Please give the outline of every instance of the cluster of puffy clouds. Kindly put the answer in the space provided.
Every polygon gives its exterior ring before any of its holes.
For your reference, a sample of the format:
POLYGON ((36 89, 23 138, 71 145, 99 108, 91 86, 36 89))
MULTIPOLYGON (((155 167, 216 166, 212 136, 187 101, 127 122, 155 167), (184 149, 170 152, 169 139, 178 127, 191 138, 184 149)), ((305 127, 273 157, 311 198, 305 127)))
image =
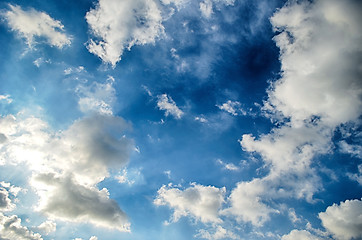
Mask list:
MULTIPOLYGON (((74 91, 78 97, 79 110, 86 116, 77 120, 67 129, 60 131, 54 131, 48 124, 38 117, 28 115, 22 112, 15 115, 0 116, 0 165, 27 166, 25 173, 29 178, 29 190, 35 192, 38 197, 36 210, 52 220, 63 220, 73 222, 88 222, 96 225, 121 231, 130 231, 130 224, 126 215, 115 201, 110 199, 108 189, 98 189, 97 184, 109 176, 109 168, 120 169, 126 165, 133 148, 133 142, 124 136, 124 131, 130 129, 130 125, 121 118, 113 115, 112 109, 115 98, 114 79, 110 76, 105 83, 94 82, 90 84, 80 83, 74 91)), ((11 29, 25 39, 30 48, 45 38, 47 44, 60 48, 71 43, 71 38, 64 33, 63 26, 60 22, 51 18, 48 14, 31 9, 24 10, 17 6, 9 5, 9 10, 1 13, 11 29)), ((6 215, 1 212, 1 237, 5 239, 42 239, 41 235, 33 232, 21 225, 21 219, 15 215, 6 215)), ((9 212, 16 207, 16 201, 17 188, 2 182, 0 189, 0 208, 2 212, 9 212)), ((45 235, 55 231, 56 227, 55 222, 49 220, 33 229, 45 235)), ((67 69, 64 74, 69 76, 73 71, 80 72, 85 70, 81 67, 76 69, 67 69)), ((1 95, 0 99, 10 104, 12 100, 9 95, 1 95)))
MULTIPOLYGON (((86 14, 86 19, 94 38, 89 40, 87 47, 90 52, 101 58, 103 62, 108 63, 115 67, 116 63, 120 61, 124 51, 129 50, 134 46, 138 45, 153 44, 158 40, 166 37, 165 28, 163 24, 166 21, 177 11, 192 3, 188 0, 128 0, 124 1, 116 0, 100 0, 95 7, 86 14), (129 14, 131 12, 134 14, 129 14)), ((213 4, 233 5, 234 0, 206 0, 200 3, 199 8, 204 17, 209 18, 213 11, 213 4)))
POLYGON ((97 184, 109 175, 108 168, 122 168, 127 163, 132 147, 132 141, 123 136, 122 132, 130 126, 120 117, 99 114, 85 117, 76 121, 68 129, 61 132, 53 132, 44 121, 34 117, 24 117, 19 114, 18 116, 9 115, 1 118, 1 131, 5 138, 0 147, 1 151, 1 163, 9 165, 26 165, 29 170, 31 187, 39 197, 37 211, 53 219, 57 219, 76 222, 89 222, 100 226, 117 229, 121 231, 129 231, 129 225, 126 215, 114 200, 109 198, 109 193, 106 188, 98 189, 97 184))
MULTIPOLYGON (((228 197, 226 207, 222 207, 224 190, 196 185, 183 191, 169 186, 160 189, 156 204, 167 205, 174 210, 174 220, 181 215, 188 214, 205 222, 201 215, 213 217, 214 222, 220 222, 220 216, 234 217, 238 222, 248 222, 259 228, 275 214, 281 214, 281 210, 269 200, 297 198, 313 203, 313 195, 323 188, 317 170, 312 167, 313 160, 317 155, 329 153, 333 148, 332 137, 336 129, 347 123, 356 125, 361 114, 362 104, 361 96, 362 92, 362 70, 360 63, 362 35, 360 29, 361 16, 359 12, 362 8, 361 3, 357 1, 334 1, 319 0, 317 1, 290 1, 273 15, 270 20, 277 34, 274 39, 280 50, 281 78, 271 84, 263 109, 266 116, 278 125, 268 133, 255 138, 252 134, 244 134, 239 142, 243 150, 260 156, 268 170, 265 176, 246 181, 239 182, 228 197), (210 196, 210 190, 218 194, 216 203, 208 207, 209 211, 205 214, 202 210, 207 204, 202 200, 210 196), (186 203, 193 201, 193 206, 203 205, 196 210, 186 203)), ((362 238, 361 199, 345 201, 327 208, 326 212, 320 213, 319 217, 328 234, 332 234, 337 239, 362 238)), ((293 230, 290 234, 283 236, 283 239, 318 239, 322 237, 307 230, 293 230)), ((234 115, 238 114, 235 110, 241 105, 231 101, 217 107, 234 115)), ((341 142, 344 150, 358 157, 358 148, 349 145, 345 142, 341 142)), ((360 180, 359 176, 353 174, 350 178, 360 180)))
MULTIPOLYGON (((160 187, 154 204, 167 206, 173 210, 172 222, 177 222, 183 216, 189 216, 213 228, 199 231, 198 236, 209 239, 237 238, 235 234, 223 226, 225 216, 234 218, 239 222, 249 222, 256 227, 261 226, 274 214, 280 214, 280 210, 266 199, 297 198, 313 202, 313 195, 322 188, 319 177, 311 166, 314 157, 318 154, 328 153, 332 148, 331 138, 335 129, 347 122, 356 123, 361 114, 362 102, 360 97, 362 93, 360 59, 362 38, 360 28, 361 17, 359 13, 362 4, 357 1, 317 0, 312 3, 308 1, 290 2, 273 15, 271 22, 277 34, 274 39, 280 50, 280 58, 282 70, 280 79, 271 84, 264 106, 265 114, 281 125, 269 133, 258 137, 247 134, 243 134, 240 144, 244 151, 260 155, 269 171, 266 176, 238 183, 227 197, 225 188, 193 184, 185 190, 172 185, 160 187)), ((113 116, 112 105, 115 100, 114 80, 111 76, 106 83, 93 83, 89 86, 79 85, 76 91, 80 110, 87 116, 74 122, 68 129, 59 132, 53 131, 42 119, 21 115, 0 117, 0 163, 11 165, 27 164, 29 170, 30 184, 39 197, 37 210, 52 219, 79 222, 89 222, 99 226, 128 231, 130 226, 126 215, 114 200, 110 199, 108 189, 98 189, 97 184, 109 176, 109 169, 125 167, 134 144, 122 134, 130 127, 122 118, 113 116)), ((86 19, 95 38, 88 40, 87 49, 114 67, 120 59, 125 49, 129 50, 136 45, 150 44, 165 36, 163 22, 168 20, 163 8, 176 6, 175 12, 190 2, 185 0, 142 0, 132 1, 100 0, 96 6, 86 14, 86 19)), ((28 45, 33 46, 36 38, 44 38, 50 46, 62 47, 70 44, 71 38, 64 33, 62 24, 45 13, 31 9, 26 11, 17 6, 9 5, 10 10, 0 13, 11 28, 25 38, 28 45)), ((332 234, 337 239, 362 238, 361 200, 347 200, 329 207, 319 217, 328 234, 332 234)), ((21 221, 16 215, 8 216, 0 213, 1 236, 7 239, 41 239, 40 235, 32 232, 21 225, 21 221)), ((16 190, 4 182, 0 188, 0 209, 4 212, 15 209, 16 190)), ((157 96, 157 107, 179 120, 184 113, 167 94, 157 96)), ((233 5, 234 1, 206 0, 198 4, 205 19, 210 17, 215 4, 233 5)), ((308 230, 292 230, 281 239, 318 239, 322 236, 308 230)), ((238 102, 229 101, 217 107, 233 115, 244 114, 238 102)), ((54 222, 47 222, 37 228, 47 233, 55 230, 54 222)), ((360 151, 342 141, 341 147, 347 152, 360 151)), ((1 95, 0 100, 11 102, 11 97, 1 95)), ((351 175, 351 179, 361 180, 359 175, 351 175)))

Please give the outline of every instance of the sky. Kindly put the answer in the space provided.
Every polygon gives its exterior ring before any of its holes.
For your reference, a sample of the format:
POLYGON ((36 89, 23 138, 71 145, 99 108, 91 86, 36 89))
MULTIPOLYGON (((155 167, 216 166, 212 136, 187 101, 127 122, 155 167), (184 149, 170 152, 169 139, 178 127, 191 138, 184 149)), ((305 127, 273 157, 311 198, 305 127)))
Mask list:
POLYGON ((0 0, 0 239, 137 240, 241 239, 250 240, 318 240, 322 239, 349 240, 362 239, 362 14, 362 2, 357 0, 116 0, 30 0, 0 0))

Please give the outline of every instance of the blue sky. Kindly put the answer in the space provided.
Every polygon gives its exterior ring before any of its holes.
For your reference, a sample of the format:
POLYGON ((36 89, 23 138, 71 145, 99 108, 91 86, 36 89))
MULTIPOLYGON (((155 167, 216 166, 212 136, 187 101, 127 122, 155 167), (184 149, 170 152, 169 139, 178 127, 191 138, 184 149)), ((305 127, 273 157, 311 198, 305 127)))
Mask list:
POLYGON ((362 55, 361 2, 352 0, 279 1, 213 0, 129 0, 31 1, 11 0, 0 2, 0 205, 0 239, 64 239, 85 240, 130 239, 134 240, 239 239, 328 239, 345 240, 362 238, 362 137, 361 133, 362 95, 362 55))

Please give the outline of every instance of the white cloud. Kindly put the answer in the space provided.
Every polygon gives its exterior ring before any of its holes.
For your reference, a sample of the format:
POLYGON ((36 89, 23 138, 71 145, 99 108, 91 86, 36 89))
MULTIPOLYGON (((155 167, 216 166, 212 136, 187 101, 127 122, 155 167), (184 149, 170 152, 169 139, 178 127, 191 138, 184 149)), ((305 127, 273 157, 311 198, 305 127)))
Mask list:
POLYGON ((10 28, 14 31, 18 32, 21 37, 25 38, 28 45, 30 47, 36 43, 35 38, 45 38, 49 45, 61 48, 66 45, 70 45, 71 41, 70 37, 64 33, 64 27, 61 22, 50 17, 47 13, 38 11, 34 9, 24 10, 18 6, 9 4, 10 10, 5 12, 1 14, 7 22, 10 28))
POLYGON ((47 235, 51 233, 56 231, 56 223, 52 221, 48 220, 42 223, 37 227, 38 231, 44 233, 44 235, 47 235))
POLYGON ((41 212, 54 218, 68 221, 87 222, 100 226, 117 229, 121 231, 129 231, 129 224, 125 215, 116 202, 109 198, 108 193, 106 189, 99 190, 96 185, 109 175, 108 169, 124 167, 128 161, 129 155, 133 148, 131 141, 121 135, 124 129, 128 129, 128 125, 122 118, 106 115, 95 115, 76 121, 66 130, 55 133, 48 127, 46 123, 37 118, 31 117, 23 119, 21 115, 15 117, 10 115, 0 119, 1 130, 7 139, 0 147, 0 163, 5 164, 13 164, 19 166, 26 164, 28 170, 32 176, 31 185, 40 197, 39 204, 37 208, 41 212))
POLYGON ((359 164, 358 167, 358 173, 352 174, 354 173, 348 173, 347 176, 351 179, 358 182, 361 186, 362 184, 362 164, 359 164))
POLYGON ((199 7, 200 5, 200 10, 202 14, 205 18, 210 18, 213 12, 213 5, 211 0, 205 0, 202 2, 200 2, 199 7))
POLYGON ((328 207, 325 212, 319 213, 319 217, 322 221, 322 225, 338 240, 358 239, 362 238, 362 200, 347 200, 344 202, 342 202, 338 205, 334 204, 328 207))
POLYGON ((223 110, 235 116, 240 115, 238 114, 245 115, 246 115, 246 113, 241 107, 241 103, 237 101, 233 101, 229 100, 227 102, 222 104, 223 105, 216 105, 219 109, 223 110))
POLYGON ((323 124, 333 127, 342 123, 355 120, 361 115, 362 103, 360 96, 362 92, 361 75, 361 66, 357 59, 361 48, 362 35, 359 30, 362 17, 359 13, 362 4, 354 1, 320 0, 312 3, 305 1, 300 3, 294 2, 286 5, 273 15, 270 21, 276 30, 281 31, 274 39, 281 52, 280 58, 282 66, 282 78, 275 82, 269 92, 269 102, 273 107, 275 111, 279 111, 286 117, 290 117, 293 123, 308 120, 318 116, 323 124))
POLYGON ((113 77, 109 76, 105 83, 100 83, 94 82, 89 86, 85 86, 84 84, 80 85, 76 88, 76 93, 78 94, 79 98, 78 104, 81 111, 85 113, 95 113, 109 115, 113 115, 112 107, 116 99, 116 91, 113 86, 115 81, 113 77))
POLYGON ((309 167, 313 157, 317 153, 321 154, 329 152, 330 146, 330 142, 331 132, 327 129, 320 129, 319 127, 307 125, 308 126, 294 127, 286 126, 273 129, 271 133, 261 136, 259 140, 249 134, 244 134, 241 139, 240 143, 244 151, 252 152, 256 152, 260 154, 267 165, 269 165, 275 173, 290 171, 297 173, 302 173, 309 170, 309 167))
POLYGON ((288 210, 288 216, 293 223, 301 222, 301 220, 297 215, 295 211, 295 209, 291 208, 288 210))
POLYGON ((179 10, 187 5, 190 1, 191 0, 161 0, 161 2, 165 5, 167 5, 174 4, 178 10, 179 10))
POLYGON ((0 101, 5 101, 9 104, 12 103, 13 99, 11 99, 10 95, 0 95, 0 101))
POLYGON ((37 67, 39 68, 42 64, 46 63, 50 64, 48 63, 51 63, 51 60, 50 59, 46 60, 45 60, 42 58, 37 58, 37 59, 33 61, 33 64, 37 67))
POLYGON ((163 205, 168 206, 174 210, 173 215, 172 222, 177 222, 181 217, 186 216, 190 216, 204 223, 221 223, 222 221, 219 217, 219 210, 224 202, 224 197, 226 190, 225 188, 218 188, 211 186, 204 186, 196 184, 192 184, 192 186, 184 190, 180 190, 180 189, 169 184, 168 186, 162 186, 158 191, 158 197, 154 200, 154 204, 159 206, 163 205))
POLYGON ((218 159, 217 162, 218 164, 222 165, 224 169, 232 171, 237 171, 241 169, 232 163, 227 163, 223 162, 221 159, 218 159))
POLYGON ((206 123, 209 121, 207 119, 201 116, 199 118, 198 116, 193 119, 196 121, 198 121, 202 123, 206 123))
POLYGON ((79 73, 84 72, 86 71, 84 67, 83 66, 79 66, 75 68, 74 67, 70 67, 64 70, 64 74, 67 75, 69 75, 73 73, 79 73))
POLYGON ((213 229, 211 230, 205 230, 203 229, 199 230, 199 233, 195 235, 195 237, 200 238, 211 240, 228 239, 240 239, 239 237, 232 232, 226 229, 221 226, 216 226, 218 227, 213 227, 213 229))
POLYGON ((278 213, 278 210, 272 209, 264 203, 262 201, 260 195, 269 190, 261 179, 255 179, 249 182, 239 182, 234 190, 233 189, 228 200, 232 206, 222 211, 223 215, 235 216, 238 221, 249 222, 256 226, 263 226, 264 222, 270 219, 270 214, 274 213, 278 213))
POLYGON ((174 101, 171 97, 166 94, 162 94, 157 96, 158 100, 157 101, 157 107, 161 110, 165 110, 165 116, 168 116, 170 113, 174 118, 178 119, 182 119, 181 118, 184 113, 183 111, 179 109, 174 101))
POLYGON ((304 230, 292 230, 289 234, 285 235, 283 235, 281 239, 284 240, 320 240, 322 239, 312 234, 308 231, 304 230))
POLYGON ((340 150, 342 153, 346 153, 358 158, 362 159, 362 147, 361 145, 353 144, 349 144, 345 141, 344 140, 340 141, 338 145, 339 145, 340 150))
POLYGON ((6 240, 10 239, 25 240, 42 240, 42 238, 40 234, 32 232, 25 227, 21 225, 21 219, 17 216, 16 215, 8 216, 2 215, 4 214, 0 212, 0 238, 6 240))
MULTIPOLYGON (((260 154, 269 172, 265 177, 255 179, 249 182, 240 182, 230 195, 231 207, 225 211, 229 214, 235 215, 239 220, 251 222, 255 225, 259 226, 269 219, 269 215, 275 211, 266 200, 284 197, 305 198, 308 202, 313 202, 313 194, 323 188, 311 165, 315 155, 328 153, 331 149, 331 138, 336 127, 345 122, 356 121, 362 112, 362 102, 360 97, 362 93, 361 74, 361 67, 358 62, 357 52, 361 52, 360 43, 362 39, 362 34, 357 30, 362 19, 357 9, 361 9, 361 4, 354 1, 318 0, 320 1, 292 1, 276 12, 271 19, 272 26, 280 32, 274 39, 280 50, 280 56, 282 72, 280 79, 273 83, 268 91, 268 98, 264 105, 264 109, 273 120, 277 120, 280 124, 269 133, 256 138, 250 134, 244 134, 240 142, 244 151, 260 154)), ((225 104, 225 110, 230 109, 230 113, 237 113, 225 104)))
POLYGON ((114 177, 118 180, 118 182, 122 184, 125 183, 129 185, 139 184, 143 184, 145 181, 144 177, 141 171, 141 169, 132 168, 130 169, 124 168, 121 173, 120 175, 114 177))
POLYGON ((158 8, 157 4, 152 0, 127 0, 123 1, 117 0, 99 0, 98 4, 86 14, 86 19, 93 34, 98 40, 90 39, 87 47, 89 51, 101 58, 104 62, 109 63, 115 68, 116 63, 121 60, 121 57, 125 49, 129 50, 135 45, 141 45, 153 43, 164 34, 164 28, 162 24, 162 19, 161 12, 158 8))

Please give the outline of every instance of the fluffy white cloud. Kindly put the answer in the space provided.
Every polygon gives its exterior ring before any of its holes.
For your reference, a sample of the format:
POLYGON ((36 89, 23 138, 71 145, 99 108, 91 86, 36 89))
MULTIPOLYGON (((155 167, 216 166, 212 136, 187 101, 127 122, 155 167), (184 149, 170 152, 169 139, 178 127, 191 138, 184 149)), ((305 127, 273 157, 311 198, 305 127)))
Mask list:
POLYGON ((78 103, 81 111, 85 113, 96 113, 109 115, 113 115, 112 107, 115 101, 116 97, 116 92, 113 86, 115 81, 113 77, 109 76, 105 83, 100 83, 94 82, 89 86, 85 86, 84 84, 80 85, 76 88, 76 92, 79 97, 78 103))
POLYGON ((157 107, 161 110, 165 110, 165 116, 168 116, 170 113, 174 118, 178 119, 181 119, 182 115, 183 117, 184 112, 178 108, 176 104, 172 98, 166 94, 162 94, 157 96, 158 100, 157 101, 157 107))
POLYGON ((20 240, 42 240, 42 238, 40 234, 32 232, 25 227, 21 225, 21 219, 17 216, 16 215, 8 216, 2 215, 4 214, 0 212, 0 239, 5 240, 17 239, 20 240))
POLYGON ((362 17, 359 11, 362 7, 359 1, 318 0, 312 3, 308 1, 299 2, 292 2, 279 10, 271 19, 271 23, 276 31, 282 31, 274 39, 281 52, 280 58, 282 66, 282 78, 275 82, 269 92, 269 102, 275 111, 280 111, 284 117, 290 117, 292 122, 298 122, 312 119, 317 116, 320 122, 329 126, 333 127, 341 123, 357 119, 361 115, 362 103, 360 96, 362 92, 362 86, 361 81, 362 71, 359 59, 361 51, 362 34, 359 30, 362 17))
POLYGON ((180 190, 180 189, 169 184, 168 186, 162 186, 158 191, 158 197, 154 200, 154 204, 159 205, 164 205, 168 206, 174 210, 172 221, 175 222, 179 220, 183 216, 191 216, 204 223, 221 223, 222 221, 219 217, 219 210, 224 202, 224 197, 226 190, 225 188, 218 188, 211 186, 204 186, 196 184, 192 184, 192 186, 184 190, 180 190))
POLYGON ((21 115, 16 117, 10 115, 0 119, 1 130, 6 137, 6 141, 0 145, 0 159, 2 164, 27 165, 32 177, 32 185, 40 197, 38 210, 52 217, 70 221, 89 222, 100 226, 117 229, 121 231, 129 231, 129 224, 125 215, 116 202, 110 199, 106 189, 99 190, 96 185, 109 175, 108 168, 123 168, 128 161, 129 155, 133 148, 130 140, 120 134, 129 126, 122 118, 108 115, 95 115, 78 120, 66 130, 55 133, 48 127, 46 123, 37 118, 31 117, 23 119, 21 115))
POLYGON ((270 219, 269 215, 272 213, 278 213, 278 211, 271 208, 264 203, 260 197, 263 193, 269 190, 264 183, 263 180, 255 179, 249 182, 239 182, 236 187, 232 192, 228 200, 232 206, 222 211, 223 215, 235 216, 238 221, 250 222, 256 226, 261 226, 266 221, 270 219))
POLYGON ((50 17, 47 13, 38 11, 34 9, 24 10, 18 6, 9 4, 9 10, 1 14, 2 16, 7 22, 10 28, 14 31, 18 32, 20 36, 26 39, 28 46, 31 47, 35 42, 35 37, 40 38, 45 38, 49 45, 61 48, 66 45, 70 45, 71 41, 70 37, 64 33, 64 27, 61 22, 50 17))
POLYGON ((241 107, 241 103, 237 101, 233 101, 229 100, 227 102, 222 104, 223 105, 216 105, 219 109, 223 110, 235 116, 240 115, 238 114, 245 115, 246 115, 246 113, 241 107))
POLYGON ((304 230, 292 230, 289 234, 285 235, 283 235, 281 239, 284 240, 320 240, 322 239, 312 234, 308 231, 304 230))
POLYGON ((330 141, 331 133, 329 129, 321 129, 318 127, 311 125, 303 125, 299 127, 282 126, 282 127, 273 129, 271 133, 262 136, 258 139, 249 134, 243 135, 240 143, 244 151, 252 152, 256 152, 260 154, 265 162, 267 164, 271 167, 272 171, 276 173, 287 172, 291 172, 302 173, 309 170, 309 167, 312 159, 316 153, 322 154, 328 152, 330 148, 330 141))
POLYGON ((162 20, 161 12, 158 8, 157 4, 152 0, 99 0, 98 4, 86 14, 86 19, 93 34, 98 40, 90 39, 87 47, 89 51, 101 58, 104 62, 109 63, 114 67, 121 57, 125 49, 130 50, 135 45, 142 45, 156 42, 156 39, 162 36, 164 32, 164 28, 162 24, 162 20))
POLYGON ((56 231, 56 223, 52 221, 48 220, 42 223, 37 227, 38 231, 44 233, 44 235, 47 235, 51 233, 56 231))
POLYGON ((319 213, 319 217, 322 221, 322 224, 336 239, 341 240, 358 239, 362 238, 362 200, 346 200, 345 202, 341 202, 339 205, 335 204, 327 208, 325 212, 319 213))
POLYGON ((362 18, 358 11, 361 7, 361 3, 354 1, 319 0, 317 1, 293 1, 289 2, 272 16, 271 22, 275 30, 280 32, 274 39, 280 50, 280 58, 282 71, 281 78, 272 84, 268 92, 268 98, 264 104, 264 109, 269 117, 281 123, 279 127, 275 127, 271 132, 256 138, 249 134, 244 134, 240 142, 244 151, 260 154, 266 166, 270 171, 265 177, 256 179, 249 182, 240 182, 230 195, 231 207, 227 212, 236 215, 238 219, 251 222, 255 225, 262 225, 275 210, 265 201, 261 203, 261 199, 288 197, 305 198, 308 202, 313 202, 313 194, 322 188, 311 166, 314 157, 319 154, 324 154, 331 150, 331 138, 336 127, 345 122, 356 121, 362 112, 362 102, 360 97, 362 93, 362 85, 360 80, 362 76, 362 69, 357 59, 362 50, 360 43, 362 39, 362 34, 358 29, 362 18))

